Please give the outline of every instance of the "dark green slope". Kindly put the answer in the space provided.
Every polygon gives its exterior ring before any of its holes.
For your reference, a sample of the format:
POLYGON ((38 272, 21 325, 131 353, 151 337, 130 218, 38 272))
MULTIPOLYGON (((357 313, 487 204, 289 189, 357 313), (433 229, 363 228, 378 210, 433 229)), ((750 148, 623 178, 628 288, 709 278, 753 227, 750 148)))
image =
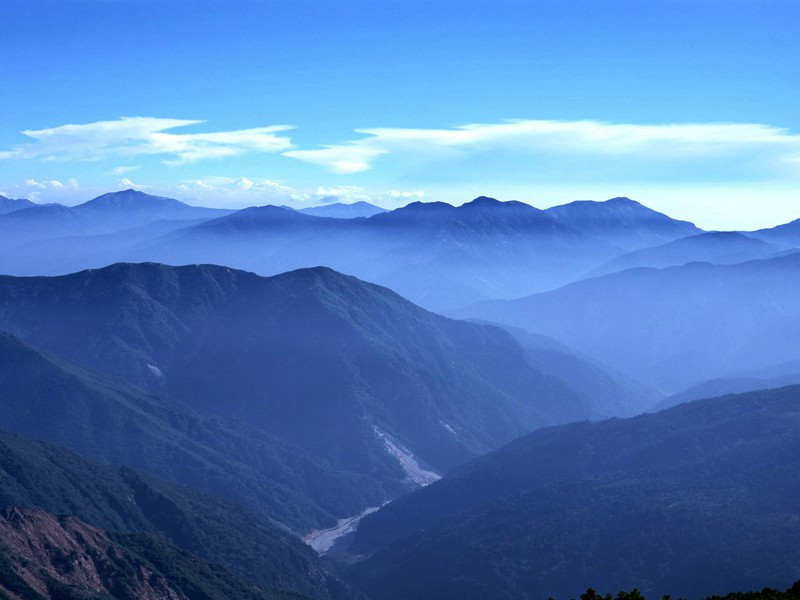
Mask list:
POLYGON ((73 515, 90 524, 108 530, 158 533, 186 551, 192 552, 211 562, 219 563, 264 585, 301 592, 317 598, 349 598, 349 592, 322 568, 314 552, 300 541, 256 513, 186 488, 165 483, 145 474, 124 468, 119 470, 84 459, 61 447, 0 432, 0 505, 42 509, 50 513, 73 515))
POLYGON ((406 477, 378 434, 385 434, 434 468, 443 470, 535 428, 592 416, 592 406, 562 382, 539 371, 517 342, 501 329, 451 320, 423 310, 386 289, 322 268, 306 269, 268 278, 215 266, 170 267, 153 264, 119 264, 103 269, 50 278, 0 278, 0 326, 28 341, 102 371, 161 388, 176 399, 206 413, 237 418, 304 447, 342 467, 359 471, 390 487, 406 477))
POLYGON ((696 597, 728 590, 790 585, 800 574, 800 476, 796 467, 800 451, 800 387, 794 387, 693 402, 658 413, 622 420, 575 424, 539 430, 472 462, 425 489, 397 501, 361 522, 353 552, 378 552, 351 569, 351 576, 376 600, 408 598, 435 599, 575 597, 588 587, 625 590, 635 586, 649 594, 671 593, 681 597, 696 597))
POLYGON ((356 513, 383 500, 386 492, 359 476, 337 470, 302 450, 242 424, 218 418, 205 417, 173 403, 43 354, 9 335, 0 333, 0 406, 3 412, 0 424, 7 430, 60 444, 82 454, 113 465, 144 469, 170 481, 188 485, 247 506, 302 533, 317 527, 334 524, 336 519, 356 513))
POLYGON ((148 599, 195 600, 300 600, 306 596, 259 587, 219 565, 212 565, 193 555, 177 548, 156 535, 109 532, 93 527, 71 516, 55 516, 37 509, 7 507, 0 510, 0 598, 20 598, 26 600, 105 600, 112 598, 123 600, 148 599))

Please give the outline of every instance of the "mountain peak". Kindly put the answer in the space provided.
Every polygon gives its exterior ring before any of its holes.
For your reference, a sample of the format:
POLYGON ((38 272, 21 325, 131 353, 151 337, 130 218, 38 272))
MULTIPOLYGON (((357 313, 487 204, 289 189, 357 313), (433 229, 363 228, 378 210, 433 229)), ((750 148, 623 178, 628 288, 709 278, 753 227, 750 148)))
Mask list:
POLYGON ((370 217, 387 211, 376 205, 366 201, 362 200, 351 203, 345 203, 339 202, 304 208, 299 209, 298 212, 315 216, 337 218, 347 218, 370 217))
POLYGON ((503 204, 502 202, 494 198, 486 196, 479 196, 471 201, 466 203, 461 206, 466 207, 470 206, 474 207, 497 206, 503 204))
POLYGON ((90 200, 75 208, 82 209, 105 209, 136 208, 146 208, 164 206, 174 207, 187 205, 175 199, 152 195, 132 188, 116 192, 107 193, 90 200))

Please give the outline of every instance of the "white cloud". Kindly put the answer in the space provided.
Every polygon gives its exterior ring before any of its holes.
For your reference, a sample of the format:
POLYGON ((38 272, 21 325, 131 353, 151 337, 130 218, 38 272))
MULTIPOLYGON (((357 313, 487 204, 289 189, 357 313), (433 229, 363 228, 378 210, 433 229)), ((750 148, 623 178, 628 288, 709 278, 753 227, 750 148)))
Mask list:
POLYGON ((284 156, 323 166, 332 172, 342 174, 349 174, 364 171, 369 169, 373 160, 382 155, 389 153, 389 149, 382 148, 377 144, 353 142, 347 144, 326 146, 321 149, 311 150, 295 150, 283 152, 284 156))
MULTIPOLYGON (((53 179, 53 180, 40 181, 31 178, 24 180, 24 184, 28 187, 40 189, 54 189, 59 190, 65 188, 65 184, 58 180, 53 179)), ((71 178, 68 182, 71 187, 77 187, 77 181, 71 178)))
POLYGON ((421 190, 409 191, 401 191, 392 189, 387 194, 390 198, 395 199, 410 199, 419 200, 425 197, 425 192, 421 190))
MULTIPOLYGON (((200 124, 204 121, 142 117, 124 117, 114 121, 101 121, 85 124, 69 124, 47 129, 22 131, 22 133, 34 141, 0 153, 0 159, 81 160, 95 161, 113 157, 152 155, 165 156, 164 164, 179 164, 207 159, 236 156, 248 152, 260 152, 273 153, 292 149, 290 138, 278 134, 293 128, 286 125, 276 125, 256 128, 206 133, 171 133, 172 129, 200 124)), ((127 167, 118 167, 120 174, 127 167)))
POLYGON ((135 183, 127 178, 123 178, 117 182, 117 187, 125 189, 134 189, 138 190, 145 189, 149 188, 151 186, 140 184, 135 183))
POLYGON ((620 124, 595 121, 516 120, 497 123, 472 124, 440 129, 368 128, 355 130, 366 137, 316 149, 287 151, 282 155, 323 166, 332 173, 353 173, 369 170, 378 158, 388 156, 407 165, 424 164, 434 161, 468 159, 477 156, 513 156, 514 160, 550 163, 560 161, 559 167, 565 175, 573 168, 580 169, 587 164, 600 165, 601 160, 620 168, 627 161, 636 161, 631 166, 652 163, 664 165, 674 163, 699 165, 704 161, 714 164, 722 176, 730 176, 741 170, 741 163, 752 172, 798 172, 791 166, 800 160, 800 135, 790 133, 787 129, 752 123, 699 123, 648 125, 620 124), (582 159, 584 164, 573 165, 569 159, 582 159))

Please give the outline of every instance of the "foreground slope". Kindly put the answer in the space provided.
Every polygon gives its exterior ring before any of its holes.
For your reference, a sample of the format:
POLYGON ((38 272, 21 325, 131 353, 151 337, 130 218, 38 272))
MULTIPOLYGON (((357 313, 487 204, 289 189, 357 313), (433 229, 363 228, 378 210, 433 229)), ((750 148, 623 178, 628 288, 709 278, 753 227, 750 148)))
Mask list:
POLYGON ((366 475, 389 486, 412 475, 401 467, 411 458, 424 469, 445 470, 539 426, 589 417, 594 413, 590 403, 559 380, 540 372, 513 337, 498 328, 451 320, 423 310, 389 290, 322 268, 300 270, 269 278, 215 266, 168 267, 154 264, 119 264, 103 269, 50 278, 0 278, 0 326, 25 340, 93 368, 151 386, 203 413, 235 418, 301 446, 336 465, 366 475))
POLYGON ((41 510, 12 507, 0 508, 0 594, 32 600, 56 599, 84 600, 109 598, 159 600, 301 600, 299 595, 260 588, 223 568, 211 565, 151 535, 110 533, 82 522, 74 517, 54 516, 41 510))
POLYGON ((382 502, 388 493, 362 477, 334 469, 323 460, 313 458, 300 448, 286 443, 239 423, 206 417, 158 396, 146 394, 132 387, 44 354, 6 334, 0 333, 0 404, 3 412, 2 427, 10 431, 60 444, 84 455, 109 464, 144 469, 164 479, 193 487, 244 505, 301 533, 317 527, 333 525, 336 520, 382 502))
POLYGON ((663 269, 637 268, 577 282, 554 291, 514 300, 480 303, 457 313, 461 316, 476 317, 516 326, 553 337, 573 348, 590 355, 618 370, 661 387, 668 392, 676 392, 703 381, 800 358, 800 350, 796 343, 800 330, 800 251, 783 256, 731 265, 696 263, 663 269))
POLYGON ((671 593, 681 597, 697 597, 738 588, 786 587, 800 577, 800 478, 795 461, 800 454, 800 385, 774 390, 693 402, 651 415, 593 423, 579 423, 540 430, 472 462, 434 484, 388 506, 363 521, 357 533, 355 552, 376 552, 371 558, 351 568, 351 575, 375 600, 408 598, 437 599, 577 597, 585 588, 612 589, 638 588, 650 596, 671 593))
POLYGON ((112 531, 156 533, 186 551, 194 553, 210 562, 220 564, 259 583, 273 588, 291 590, 325 600, 348 599, 351 595, 341 583, 325 571, 313 550, 257 513, 184 487, 171 485, 143 473, 124 468, 116 469, 87 460, 59 446, 31 440, 0 431, 0 505, 42 509, 52 514, 72 515, 93 526, 112 531))

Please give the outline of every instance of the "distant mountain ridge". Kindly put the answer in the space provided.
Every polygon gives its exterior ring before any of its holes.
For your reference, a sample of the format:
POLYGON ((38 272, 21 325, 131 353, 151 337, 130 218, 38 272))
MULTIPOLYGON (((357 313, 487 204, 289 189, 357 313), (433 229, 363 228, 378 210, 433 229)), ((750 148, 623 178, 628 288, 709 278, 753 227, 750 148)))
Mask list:
POLYGON ((190 228, 138 249, 129 259, 170 263, 209 262, 270 274, 321 264, 389 287, 416 302, 430 308, 464 305, 469 299, 515 296, 522 290, 546 289, 563 283, 622 251, 562 224, 543 211, 526 204, 481 197, 458 207, 439 202, 429 203, 415 202, 401 208, 364 219, 336 219, 317 217, 277 207, 254 207, 190 228))
POLYGON ((190 206, 174 199, 151 195, 132 189, 102 195, 79 205, 69 207, 57 204, 35 205, 5 214, 0 214, 0 234, 3 238, 1 244, 8 247, 31 241, 68 236, 106 234, 134 228, 161 220, 189 220, 213 218, 228 214, 229 210, 206 208, 190 206))
POLYGON ((25 199, 11 199, 4 196, 0 195, 0 215, 35 206, 35 204, 29 200, 25 199))
POLYGON ((322 264, 391 288, 423 306, 436 310, 453 309, 482 299, 511 298, 560 287, 632 248, 658 244, 701 232, 691 224, 675 220, 623 197, 603 202, 578 202, 543 210, 521 202, 501 202, 484 195, 457 207, 443 202, 416 202, 388 212, 362 203, 330 205, 298 210, 275 206, 249 207, 236 212, 189 207, 177 201, 128 190, 102 196, 77 207, 36 207, 0 217, 0 244, 18 253, 15 261, 10 251, 0 258, 0 271, 12 274, 61 274, 118 262, 158 262, 170 264, 215 263, 268 275, 322 264))
POLYGON ((339 202, 312 207, 298 209, 299 212, 316 216, 336 218, 347 218, 370 217, 385 212, 387 210, 366 201, 358 201, 353 203, 343 203, 339 202))
POLYGON ((669 242, 679 238, 701 233, 700 229, 690 222, 676 220, 625 197, 617 197, 603 202, 589 201, 577 201, 549 208, 544 211, 562 223, 592 236, 630 251, 669 242))
POLYGON ((800 330, 800 251, 784 255, 729 265, 694 263, 661 269, 637 268, 575 282, 557 290, 514 300, 481 303, 460 311, 456 315, 489 320, 516 326, 557 339, 574 349, 588 354, 615 369, 673 393, 702 381, 800 358, 800 353, 795 342, 800 330))
POLYGON ((737 232, 707 232, 677 239, 663 245, 644 248, 615 258, 591 271, 587 276, 592 277, 639 267, 663 268, 673 266, 679 266, 692 262, 707 262, 715 264, 733 264, 778 255, 782 248, 737 232))

